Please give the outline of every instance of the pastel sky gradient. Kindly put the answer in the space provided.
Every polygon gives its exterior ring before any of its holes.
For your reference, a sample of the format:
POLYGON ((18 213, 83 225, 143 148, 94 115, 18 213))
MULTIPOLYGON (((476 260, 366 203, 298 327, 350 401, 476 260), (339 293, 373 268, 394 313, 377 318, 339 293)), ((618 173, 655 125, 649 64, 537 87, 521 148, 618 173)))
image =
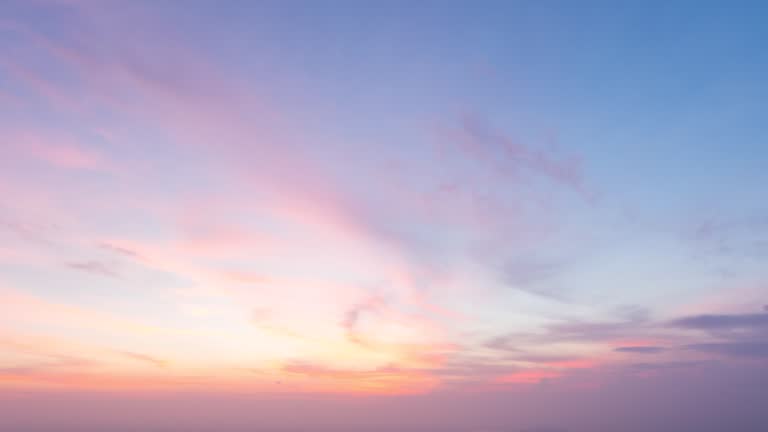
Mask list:
POLYGON ((768 423, 768 74, 768 7, 765 2, 301 1, 156 1, 0 0, 0 431, 396 431, 517 432, 765 431, 768 423))

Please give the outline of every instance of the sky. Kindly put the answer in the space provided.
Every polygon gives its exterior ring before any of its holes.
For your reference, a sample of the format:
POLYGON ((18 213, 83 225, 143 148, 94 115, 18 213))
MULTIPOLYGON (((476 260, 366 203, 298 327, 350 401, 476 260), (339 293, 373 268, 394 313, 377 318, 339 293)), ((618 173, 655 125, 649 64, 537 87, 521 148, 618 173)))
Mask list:
POLYGON ((764 431, 768 416, 768 166, 768 8, 764 2, 304 1, 174 1, 0 0, 0 429, 21 432, 185 431, 529 432, 764 431))

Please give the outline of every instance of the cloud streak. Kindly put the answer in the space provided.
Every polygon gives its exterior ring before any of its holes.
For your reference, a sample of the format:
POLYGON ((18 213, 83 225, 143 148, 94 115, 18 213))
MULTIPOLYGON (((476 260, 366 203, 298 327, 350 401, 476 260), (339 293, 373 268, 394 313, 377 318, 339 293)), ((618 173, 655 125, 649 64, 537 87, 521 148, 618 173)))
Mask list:
POLYGON ((665 347, 651 346, 627 346, 623 347, 618 347, 613 350, 619 352, 629 353, 646 354, 657 354, 665 351, 665 347))
POLYGON ((128 358, 149 364, 156 367, 163 368, 167 367, 167 362, 163 360, 144 354, 127 351, 118 351, 118 353, 128 358))
POLYGON ((120 277, 119 273, 111 266, 103 262, 91 260, 92 261, 78 261, 65 263, 70 268, 96 275, 116 278, 120 277))

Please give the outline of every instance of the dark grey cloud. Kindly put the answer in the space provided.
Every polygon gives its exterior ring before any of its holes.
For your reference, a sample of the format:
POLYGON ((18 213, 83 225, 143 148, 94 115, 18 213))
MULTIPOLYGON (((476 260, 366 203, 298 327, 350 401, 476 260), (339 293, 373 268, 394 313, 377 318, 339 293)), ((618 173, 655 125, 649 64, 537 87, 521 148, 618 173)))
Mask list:
POLYGON ((684 347, 689 350, 734 357, 755 358, 768 358, 768 342, 716 342, 714 343, 709 343, 691 344, 684 347))
POLYGON ((622 347, 618 347, 613 351, 620 352, 630 353, 647 354, 654 354, 659 353, 665 351, 665 347, 653 346, 624 346, 622 347))
POLYGON ((768 358, 768 313, 759 313, 733 314, 704 314, 688 316, 669 321, 663 324, 667 328, 694 330, 704 332, 710 335, 714 340, 690 343, 679 348, 684 351, 690 351, 734 358, 768 358))
POLYGON ((768 340, 768 313, 763 312, 759 313, 739 314, 708 314, 685 317, 669 322, 668 326, 673 328, 695 330, 705 332, 719 339, 732 342, 735 341, 743 343, 758 341, 768 340))
POLYGON ((754 314, 710 314, 691 316, 675 320, 670 323, 673 327, 704 330, 739 329, 760 327, 763 328, 768 328, 768 313, 758 313, 754 314))

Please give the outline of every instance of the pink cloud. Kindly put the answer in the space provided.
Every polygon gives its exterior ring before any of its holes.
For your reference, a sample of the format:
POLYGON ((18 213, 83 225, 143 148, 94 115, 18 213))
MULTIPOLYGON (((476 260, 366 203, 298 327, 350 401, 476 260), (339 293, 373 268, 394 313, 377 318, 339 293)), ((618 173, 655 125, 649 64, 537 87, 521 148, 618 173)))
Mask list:
POLYGON ((64 134, 37 129, 28 128, 22 131, 10 130, 0 130, 0 139, 8 144, 9 149, 17 156, 28 157, 53 167, 74 170, 104 171, 112 169, 112 164, 103 154, 80 143, 64 134))
POLYGON ((79 147, 62 145, 43 145, 37 144, 30 147, 30 152, 36 157, 55 166, 74 169, 92 169, 90 170, 102 169, 107 166, 105 160, 97 154, 79 147))

